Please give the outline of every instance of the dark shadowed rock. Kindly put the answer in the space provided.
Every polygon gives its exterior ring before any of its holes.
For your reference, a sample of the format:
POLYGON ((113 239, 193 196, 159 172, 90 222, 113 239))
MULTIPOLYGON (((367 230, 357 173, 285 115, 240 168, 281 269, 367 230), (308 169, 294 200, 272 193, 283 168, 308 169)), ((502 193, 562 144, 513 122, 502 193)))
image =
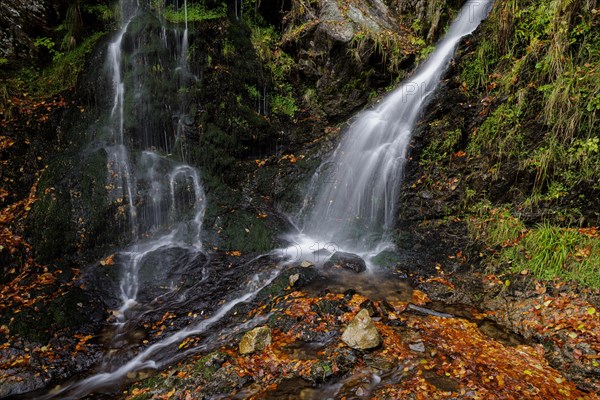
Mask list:
POLYGON ((364 260, 359 256, 355 254, 351 253, 343 252, 335 252, 331 257, 324 265, 324 269, 342 268, 354 271, 354 272, 358 273, 362 272, 366 270, 366 264, 364 260))

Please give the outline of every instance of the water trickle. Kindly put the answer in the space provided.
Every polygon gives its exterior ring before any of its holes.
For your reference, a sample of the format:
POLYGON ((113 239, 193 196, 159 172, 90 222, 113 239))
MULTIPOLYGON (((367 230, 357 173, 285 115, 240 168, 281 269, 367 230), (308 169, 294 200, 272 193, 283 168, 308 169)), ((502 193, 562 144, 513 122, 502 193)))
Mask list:
POLYGON ((305 236, 299 241, 328 243, 357 252, 368 252, 386 240, 386 235, 394 225, 396 210, 396 204, 408 147, 415 124, 439 82, 441 75, 446 69, 457 45, 462 37, 473 32, 486 16, 493 0, 470 0, 463 7, 445 36, 425 63, 419 67, 415 74, 373 108, 361 113, 343 136, 335 151, 319 168, 314 176, 300 216, 302 230, 305 236))

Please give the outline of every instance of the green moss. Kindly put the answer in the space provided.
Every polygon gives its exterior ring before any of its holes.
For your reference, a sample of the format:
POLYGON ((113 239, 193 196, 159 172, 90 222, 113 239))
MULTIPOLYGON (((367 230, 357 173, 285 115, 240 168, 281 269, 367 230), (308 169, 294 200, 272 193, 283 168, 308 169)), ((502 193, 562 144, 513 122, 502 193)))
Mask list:
POLYGON ((320 360, 311 366, 311 378, 317 382, 324 382, 331 378, 334 375, 333 370, 332 363, 324 360, 320 360))
POLYGON ((284 115, 292 118, 298 109, 294 97, 289 92, 284 95, 275 94, 274 96, 270 96, 270 101, 271 109, 272 113, 279 115, 284 115))
POLYGON ((594 167, 600 160, 594 141, 597 137, 600 96, 600 75, 594 71, 600 61, 600 31, 593 29, 595 10, 587 3, 576 3, 566 0, 554 0, 540 3, 515 1, 496 5, 489 19, 484 24, 477 49, 465 56, 460 68, 462 81, 471 93, 481 91, 480 95, 493 104, 486 112, 490 113, 480 127, 472 133, 468 151, 471 155, 485 155, 495 162, 517 164, 524 175, 532 175, 536 180, 531 187, 529 203, 534 204, 543 201, 555 201, 580 183, 600 180, 600 172, 594 167))
POLYGON ((72 222, 73 216, 69 192, 53 185, 58 185, 73 167, 72 161, 67 157, 63 157, 50 164, 44 173, 38 188, 38 199, 34 204, 29 220, 29 228, 33 243, 39 258, 43 262, 47 262, 73 251, 76 239, 76 232, 72 222))
POLYGON ((89 314, 83 312, 88 311, 81 306, 90 302, 80 288, 74 288, 67 293, 52 300, 43 306, 43 312, 33 310, 29 308, 25 308, 19 312, 14 314, 11 322, 9 322, 11 331, 19 336, 38 341, 45 342, 51 338, 54 332, 66 328, 78 326, 89 322, 89 314))
POLYGON ((375 265, 381 268, 385 269, 389 269, 393 268, 397 265, 400 260, 399 255, 393 251, 386 250, 381 252, 374 257, 370 261, 375 265))
POLYGON ((47 68, 39 72, 30 68, 24 69, 20 75, 20 79, 25 85, 25 90, 28 90, 31 94, 41 96, 52 96, 75 87, 80 74, 83 72, 87 58, 95 48, 96 44, 101 37, 104 36, 104 32, 96 32, 84 40, 80 45, 73 49, 64 53, 54 50, 54 45, 50 38, 41 38, 44 46, 54 51, 52 64, 47 68))
POLYGON ((188 23, 197 22, 223 18, 227 15, 227 4, 223 2, 213 7, 206 5, 204 1, 198 2, 196 3, 188 2, 187 9, 187 15, 183 5, 179 9, 175 9, 173 5, 164 6, 164 1, 154 1, 151 6, 160 12, 169 22, 176 23, 183 23, 187 20, 188 23))
POLYGON ((218 360, 227 360, 227 355, 223 353, 218 352, 214 352, 202 357, 197 361, 195 362, 193 367, 194 375, 202 378, 205 382, 209 382, 212 378, 215 373, 220 369, 223 362, 218 360))
POLYGON ((269 72, 273 88, 272 86, 269 95, 269 105, 271 113, 277 116, 284 117, 292 117, 298 109, 296 104, 292 86, 287 80, 288 75, 294 66, 294 60, 285 52, 280 48, 281 36, 275 31, 274 27, 259 22, 251 21, 251 40, 254 48, 265 69, 269 72))
POLYGON ((267 222, 256 215, 244 210, 234 209, 220 215, 219 220, 216 224, 219 232, 220 242, 220 249, 228 251, 236 250, 245 253, 253 252, 265 253, 276 247, 274 236, 277 231, 269 226, 267 222))
POLYGON ((469 154, 481 154, 482 151, 489 151, 493 149, 496 157, 500 158, 512 155, 518 155, 522 145, 522 139, 520 127, 520 119, 522 114, 521 107, 517 104, 507 102, 502 104, 487 117, 473 136, 469 145, 468 150, 469 154))
MULTIPOLYGON (((437 166, 439 161, 450 157, 452 153, 458 150, 457 146, 459 145, 462 137, 462 130, 459 128, 454 130, 444 129, 443 133, 443 137, 434 138, 423 151, 420 161, 421 165, 430 167, 437 166)), ((451 124, 446 124, 447 126, 451 124)))

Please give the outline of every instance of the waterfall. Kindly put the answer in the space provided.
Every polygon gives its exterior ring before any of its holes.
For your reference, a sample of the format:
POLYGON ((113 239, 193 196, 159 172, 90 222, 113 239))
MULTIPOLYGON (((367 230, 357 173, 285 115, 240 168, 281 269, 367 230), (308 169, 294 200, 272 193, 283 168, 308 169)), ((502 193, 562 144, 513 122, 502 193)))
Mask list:
POLYGON ((411 134, 420 115, 437 86, 442 74, 446 69, 461 38, 472 32, 487 15, 493 0, 469 0, 463 7, 445 35, 425 63, 419 67, 412 77, 403 83, 376 106, 361 113, 343 135, 339 144, 333 153, 318 169, 313 178, 305 203, 310 205, 301 210, 300 223, 304 237, 296 241, 327 244, 331 247, 341 247, 357 252, 369 251, 386 239, 386 235, 394 225, 396 212, 396 203, 411 134))
MULTIPOLYGON (((164 154, 171 154, 170 140, 159 140, 165 132, 156 132, 156 126, 145 122, 155 116, 145 104, 152 99, 145 97, 143 73, 134 70, 146 61, 132 50, 138 37, 127 44, 130 59, 127 67, 124 44, 129 28, 143 8, 134 0, 122 0, 124 23, 109 48, 107 60, 114 91, 114 101, 108 116, 108 136, 105 147, 109 161, 109 174, 114 202, 121 205, 131 229, 133 242, 114 257, 122 272, 119 287, 121 304, 117 313, 115 337, 125 332, 129 321, 133 321, 142 301, 143 283, 159 279, 151 273, 176 267, 169 257, 170 252, 183 253, 190 259, 202 252, 202 224, 205 208, 205 198, 199 171, 191 166, 173 160, 164 154), (142 114, 138 119, 143 126, 133 128, 124 122, 132 114, 127 109, 131 102, 141 105, 142 114), (151 272, 149 277, 141 276, 144 269, 151 272)), ((354 249, 368 248, 372 241, 369 237, 375 232, 389 230, 393 225, 397 192, 411 132, 419 115, 436 86, 460 38, 473 31, 486 14, 493 0, 471 1, 467 2, 443 39, 426 63, 421 66, 410 81, 403 84, 376 107, 361 114, 345 134, 336 150, 321 166, 315 175, 308 195, 311 205, 302 210, 303 234, 322 242, 311 250, 334 250, 342 246, 354 249)), ((95 374, 61 388, 43 398, 80 398, 96 390, 117 385, 131 373, 147 368, 154 369, 163 367, 176 358, 177 344, 190 336, 202 334, 219 322, 237 305, 252 299, 275 278, 279 270, 253 274, 250 280, 245 279, 243 264, 240 272, 223 269, 212 275, 213 281, 193 288, 199 293, 208 292, 214 282, 229 279, 227 293, 221 293, 206 310, 211 316, 203 320, 191 322, 187 327, 168 333, 144 349, 134 348, 135 354, 125 351, 121 359, 106 361, 95 374)), ((186 57, 188 42, 187 17, 185 28, 174 62, 164 78, 178 82, 177 93, 188 80, 176 78, 187 71, 186 57)), ((176 137, 184 134, 185 101, 180 103, 179 116, 169 114, 170 134, 176 137)), ((168 47, 168 30, 162 27, 159 34, 162 45, 168 47)), ((170 282, 160 282, 158 290, 171 290, 170 282)), ((193 276, 201 284, 205 277, 193 276)), ((156 305, 150 300, 147 310, 156 305)), ((187 0, 184 5, 187 14, 187 0)))
MULTIPOLYGON (((146 12, 137 0, 121 0, 123 23, 115 38, 108 46, 107 65, 113 89, 113 102, 108 119, 108 136, 105 147, 108 163, 109 196, 112 202, 119 205, 118 212, 123 213, 134 243, 119 253, 117 259, 122 271, 120 286, 121 305, 117 320, 119 325, 126 323, 127 313, 137 302, 140 289, 140 270, 150 258, 155 264, 162 254, 173 248, 182 249, 190 253, 202 252, 201 231, 205 205, 205 197, 199 172, 191 166, 179 163, 166 156, 171 151, 170 144, 183 134, 183 117, 185 113, 185 101, 180 102, 177 122, 168 121, 164 124, 176 138, 161 140, 162 135, 150 121, 154 118, 147 95, 152 95, 146 87, 148 77, 144 73, 143 67, 151 64, 141 50, 137 50, 135 46, 142 46, 143 37, 132 37, 128 30, 139 16, 146 12), (126 57, 123 51, 125 38, 135 47, 126 57), (126 124, 126 118, 132 118, 133 111, 140 114, 135 126, 126 124)), ((168 69, 170 65, 154 64, 155 70, 184 78, 176 79, 175 94, 188 83, 186 60, 188 45, 187 0, 184 4, 186 19, 179 52, 175 56, 177 62, 168 69)), ((163 26, 159 42, 167 53, 169 42, 166 31, 163 26)), ((175 30, 177 41, 179 36, 175 30)))

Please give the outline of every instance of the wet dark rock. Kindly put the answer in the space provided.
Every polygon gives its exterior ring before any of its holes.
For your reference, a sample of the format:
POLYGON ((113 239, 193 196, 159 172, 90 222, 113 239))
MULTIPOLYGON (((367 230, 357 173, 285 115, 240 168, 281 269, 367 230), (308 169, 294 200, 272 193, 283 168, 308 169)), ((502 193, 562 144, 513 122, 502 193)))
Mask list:
POLYGON ((323 299, 315 304, 315 307, 318 313, 322 315, 334 315, 338 316, 348 311, 346 304, 342 301, 338 300, 331 300, 323 299))
POLYGON ((365 271, 367 267, 365 261, 359 256, 353 253, 341 252, 337 251, 330 258, 323 266, 325 270, 338 268, 342 268, 350 270, 355 272, 360 273, 365 271))
POLYGON ((355 366, 358 361, 358 358, 354 350, 349 348, 339 348, 334 351, 332 356, 330 353, 326 353, 327 358, 332 359, 335 363, 339 370, 340 375, 344 374, 351 370, 355 366))
POLYGON ((140 264, 138 276, 139 282, 139 288, 138 297, 141 302, 147 302, 152 300, 172 287, 190 287, 202 279, 202 268, 205 266, 207 258, 204 254, 177 247, 171 248, 161 248, 147 255, 140 264))
POLYGON ((214 398, 215 395, 222 394, 228 394, 236 390, 241 388, 250 383, 253 380, 247 376, 240 377, 237 370, 231 364, 218 369, 212 376, 210 380, 202 390, 202 393, 209 398, 214 398))
POLYGON ((119 265, 106 265, 104 266, 99 263, 85 267, 83 275, 81 280, 87 283, 89 292, 96 298, 103 302, 107 309, 117 309, 122 301, 119 292, 120 279, 121 275, 119 265))
POLYGON ((332 252, 324 248, 322 248, 312 252, 313 256, 314 255, 316 260, 322 259, 332 254, 332 252))
POLYGON ((296 276, 294 284, 294 291, 305 286, 312 282, 320 276, 314 267, 292 267, 282 272, 268 285, 257 294, 257 301, 266 301, 270 298, 274 298, 283 295, 286 291, 291 289, 290 280, 290 276, 296 276))
POLYGON ((370 317, 375 317, 380 316, 380 315, 379 311, 374 302, 370 300, 366 300, 359 305, 361 309, 366 309, 370 317))
POLYGON ((389 371, 395 367, 394 363, 369 354, 365 354, 363 358, 366 365, 377 370, 382 371, 389 371))
POLYGON ((11 323, 0 321, 0 325, 10 326, 13 337, 6 348, 0 349, 0 359, 5 360, 30 357, 26 369, 21 366, 5 369, 0 368, 0 375, 10 377, 0 382, 0 397, 23 394, 47 387, 50 383, 65 380, 88 369, 99 360, 101 349, 99 345, 89 343, 83 351, 75 351, 80 338, 86 335, 95 335, 100 331, 105 314, 100 303, 90 298, 79 288, 75 288, 51 301, 41 310, 25 308, 18 313, 8 315, 4 309, 3 315, 12 319, 11 323), (54 358, 48 358, 42 349, 52 352, 54 358), (35 349, 42 350, 36 353, 35 349))
POLYGON ((8 396, 31 392, 44 387, 47 383, 46 379, 38 374, 37 375, 33 372, 25 371, 20 371, 16 369, 3 370, 2 372, 7 374, 11 377, 3 381, 0 385, 0 398, 8 397, 8 396))

